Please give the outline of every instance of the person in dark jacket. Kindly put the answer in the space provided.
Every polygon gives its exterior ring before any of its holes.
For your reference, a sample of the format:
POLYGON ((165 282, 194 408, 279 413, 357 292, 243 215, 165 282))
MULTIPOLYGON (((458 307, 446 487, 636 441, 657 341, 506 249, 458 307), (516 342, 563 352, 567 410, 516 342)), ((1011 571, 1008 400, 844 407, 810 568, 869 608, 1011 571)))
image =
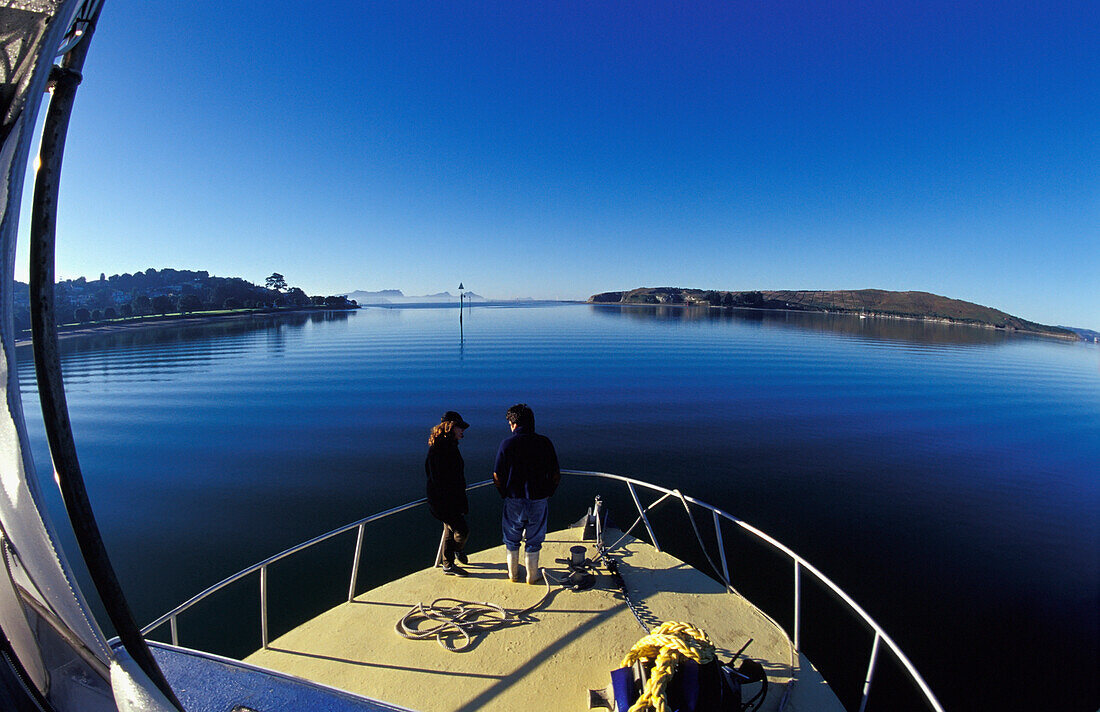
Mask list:
POLYGON ((449 411, 443 415, 439 424, 431 429, 428 441, 429 448, 425 463, 425 470, 427 478, 427 501, 431 514, 443 523, 445 528, 443 548, 444 561, 443 572, 450 575, 466 576, 467 572, 456 564, 456 559, 464 564, 469 562, 464 550, 469 533, 469 526, 466 520, 468 509, 464 463, 458 445, 469 425, 457 412, 449 411))
POLYGON ((517 404, 508 409, 506 416, 513 434, 500 444, 492 479, 504 500, 502 527, 509 577, 514 582, 519 582, 519 550, 521 538, 525 543, 526 580, 528 584, 538 583, 541 579, 538 563, 541 546, 545 538, 547 526, 548 498, 554 494, 560 480, 560 469, 554 446, 549 439, 535 432, 533 411, 525 404, 517 404))

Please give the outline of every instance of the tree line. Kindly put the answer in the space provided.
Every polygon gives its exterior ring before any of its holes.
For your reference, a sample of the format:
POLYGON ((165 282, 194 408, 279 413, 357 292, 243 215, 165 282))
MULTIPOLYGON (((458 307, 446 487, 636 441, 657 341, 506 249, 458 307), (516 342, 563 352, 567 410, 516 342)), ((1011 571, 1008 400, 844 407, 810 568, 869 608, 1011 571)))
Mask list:
MULTIPOLYGON (((355 302, 339 295, 307 295, 301 288, 289 286, 284 276, 275 272, 265 280, 265 286, 259 286, 238 277, 212 277, 206 270, 198 271, 150 268, 142 272, 108 276, 101 274, 99 280, 88 280, 84 277, 60 281, 55 286, 55 322, 60 325, 139 317, 230 310, 295 308, 310 307, 349 308, 357 306, 355 302)), ((15 324, 17 329, 30 329, 29 286, 17 282, 15 293, 15 324)))
POLYGON ((758 291, 736 292, 708 290, 703 294, 703 300, 713 306, 736 307, 750 307, 763 305, 764 301, 762 293, 758 291))

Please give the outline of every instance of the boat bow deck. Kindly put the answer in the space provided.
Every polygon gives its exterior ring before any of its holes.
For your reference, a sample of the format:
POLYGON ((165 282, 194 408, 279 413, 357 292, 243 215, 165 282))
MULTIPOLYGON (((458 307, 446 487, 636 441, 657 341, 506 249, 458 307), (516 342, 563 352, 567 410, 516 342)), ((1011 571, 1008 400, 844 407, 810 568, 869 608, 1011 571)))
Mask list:
MULTIPOLYGON (((537 711, 588 709, 588 689, 604 688, 629 648, 645 634, 611 577, 601 570, 594 588, 577 593, 554 585, 543 603, 520 622, 477 635, 465 652, 448 652, 435 639, 409 640, 398 635, 394 626, 413 606, 443 597, 496 604, 514 612, 531 606, 546 594, 544 585, 513 584, 507 579, 503 546, 469 555, 468 578, 449 577, 432 567, 364 593, 281 636, 244 661, 424 712, 490 709, 537 711)), ((787 694, 786 710, 842 710, 838 700, 806 659, 795 652, 786 634, 748 601, 691 567, 641 541, 627 537, 613 549, 631 597, 650 626, 669 620, 689 622, 706 631, 725 660, 751 637, 754 641, 745 654, 763 663, 772 682, 763 710, 777 710, 787 694)), ((555 560, 568 557, 570 547, 579 544, 580 528, 548 534, 540 563, 554 574, 563 575, 566 567, 555 560)), ((620 534, 608 530, 604 540, 614 543, 620 534)))

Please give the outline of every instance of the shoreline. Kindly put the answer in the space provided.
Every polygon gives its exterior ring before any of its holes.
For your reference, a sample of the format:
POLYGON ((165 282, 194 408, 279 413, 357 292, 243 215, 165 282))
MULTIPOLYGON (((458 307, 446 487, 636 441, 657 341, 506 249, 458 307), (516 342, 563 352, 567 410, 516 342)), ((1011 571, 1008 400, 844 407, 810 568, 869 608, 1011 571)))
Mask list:
MULTIPOLYGON (((209 313, 197 312, 143 317, 106 323, 102 322, 58 327, 58 341, 136 330, 191 326, 220 321, 273 317, 298 313, 347 312, 370 308, 416 308, 453 306, 449 304, 389 304, 385 305, 362 305, 355 307, 302 307, 273 310, 254 309, 231 313, 209 313)), ((643 308, 657 307, 683 309, 731 310, 761 312, 835 315, 859 317, 861 313, 836 310, 781 309, 740 306, 730 307, 685 303, 646 304, 613 302, 557 301, 556 304, 585 304, 592 306, 643 308)), ((991 324, 973 323, 940 317, 918 317, 876 312, 864 312, 863 316, 871 318, 942 324, 951 326, 970 327, 1008 334, 1033 336, 1056 339, 1063 341, 1089 343, 1086 339, 1044 332, 1023 330, 1000 327, 991 324)), ((19 349, 31 346, 32 340, 28 334, 15 339, 14 348, 19 349)), ((476 306, 517 306, 524 305, 504 302, 494 303, 490 302, 476 306)))
MULTIPOLYGON (((313 313, 357 311, 360 307, 313 307, 289 308, 276 310, 268 309, 243 310, 239 312, 227 313, 212 313, 194 312, 186 314, 173 314, 142 317, 105 323, 101 322, 76 325, 58 326, 58 341, 91 336, 136 330, 189 326, 212 322, 277 316, 299 313, 313 313)), ((30 346, 32 341, 31 335, 22 335, 14 341, 14 347, 18 349, 30 346)))

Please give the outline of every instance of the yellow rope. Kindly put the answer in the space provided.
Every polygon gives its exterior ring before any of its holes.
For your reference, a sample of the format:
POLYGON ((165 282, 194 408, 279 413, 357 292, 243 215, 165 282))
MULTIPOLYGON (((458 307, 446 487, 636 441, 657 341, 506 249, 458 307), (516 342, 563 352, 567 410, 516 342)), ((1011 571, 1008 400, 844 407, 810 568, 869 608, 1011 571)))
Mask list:
POLYGON ((629 712, 642 712, 651 706, 656 712, 669 712, 666 694, 666 687, 680 661, 689 659, 703 666, 715 658, 715 649, 705 632, 688 623, 665 622, 635 644, 624 658, 620 667, 629 667, 639 660, 652 660, 654 664, 642 694, 631 707, 629 712))

